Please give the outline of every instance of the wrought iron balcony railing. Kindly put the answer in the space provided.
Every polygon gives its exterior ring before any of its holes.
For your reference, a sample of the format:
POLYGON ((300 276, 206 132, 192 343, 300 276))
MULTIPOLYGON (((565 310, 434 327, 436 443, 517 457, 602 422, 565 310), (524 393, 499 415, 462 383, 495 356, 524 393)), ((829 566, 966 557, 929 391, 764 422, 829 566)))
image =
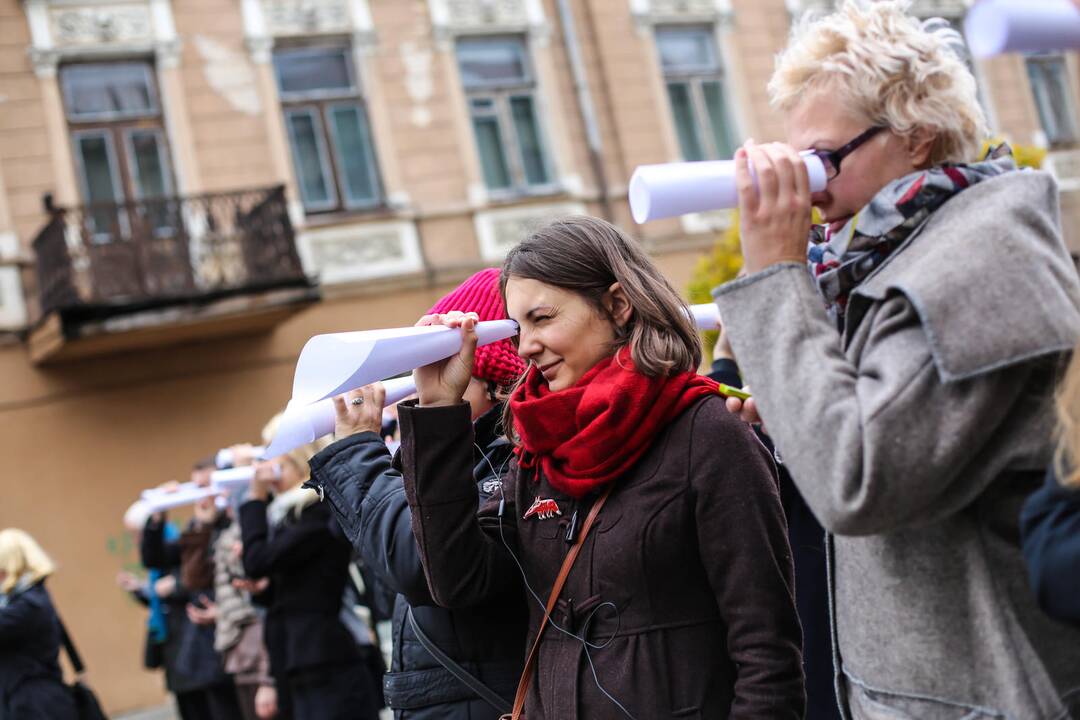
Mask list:
POLYGON ((144 200, 113 204, 99 204, 55 210, 53 216, 34 241, 42 315, 52 310, 91 306, 120 309, 160 304, 307 282, 296 247, 294 231, 288 216, 283 187, 144 200))

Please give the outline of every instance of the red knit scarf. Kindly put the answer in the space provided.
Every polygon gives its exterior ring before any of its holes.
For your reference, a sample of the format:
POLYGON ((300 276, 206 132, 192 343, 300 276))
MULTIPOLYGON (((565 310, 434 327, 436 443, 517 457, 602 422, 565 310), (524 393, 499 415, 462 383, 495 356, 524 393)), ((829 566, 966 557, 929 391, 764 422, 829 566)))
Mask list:
POLYGON ((629 352, 624 349, 614 356, 601 361, 586 373, 573 387, 557 392, 552 392, 536 366, 530 367, 526 379, 510 398, 515 428, 522 444, 516 450, 521 468, 541 468, 553 488, 576 498, 601 488, 629 470, 643 455, 667 424, 700 398, 718 393, 717 383, 691 371, 668 377, 649 378, 635 369, 629 352))

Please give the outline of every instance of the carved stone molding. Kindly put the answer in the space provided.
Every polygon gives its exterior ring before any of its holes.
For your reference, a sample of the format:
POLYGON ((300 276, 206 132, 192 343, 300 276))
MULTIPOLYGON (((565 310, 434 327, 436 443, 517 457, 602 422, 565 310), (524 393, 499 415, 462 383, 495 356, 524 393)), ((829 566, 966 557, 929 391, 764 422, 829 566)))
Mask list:
POLYGON ((267 33, 273 36, 288 36, 351 32, 355 28, 347 0, 262 0, 267 33))
POLYGON ((446 0, 448 15, 448 24, 456 29, 481 28, 493 26, 523 26, 528 24, 527 8, 524 0, 446 0))
POLYGON ((304 231, 300 237, 300 247, 307 271, 319 273, 321 283, 330 284, 397 275, 420 270, 419 238, 414 224, 408 220, 385 222, 363 223, 304 231))
POLYGON ((925 18, 930 17, 959 18, 965 14, 969 3, 964 0, 915 0, 912 4, 910 11, 914 15, 925 18))
POLYGON ((145 4, 103 4, 87 6, 54 6, 49 8, 50 27, 55 46, 62 48, 153 42, 154 30, 149 6, 145 4))
POLYGON ((585 206, 580 203, 560 203, 545 205, 531 205, 497 209, 477 212, 474 217, 474 223, 479 243, 482 258, 486 261, 499 261, 505 256, 506 252, 523 239, 530 230, 556 218, 587 213, 585 206))
POLYGON ((1044 160, 1043 169, 1051 173, 1056 178, 1060 191, 1069 192, 1080 190, 1080 150, 1064 150, 1049 153, 1044 160))
POLYGON ((429 7, 436 43, 441 50, 449 50, 456 36, 466 34, 527 33, 532 43, 542 46, 550 41, 551 29, 545 18, 542 0, 428 0, 429 7))
POLYGON ((730 26, 734 20, 734 14, 730 0, 629 0, 632 14, 639 32, 648 33, 656 24, 674 23, 711 22, 723 26, 730 26))
POLYGON ((38 77, 55 76, 56 65, 62 60, 154 53, 161 67, 176 67, 180 58, 180 42, 173 22, 170 0, 61 0, 25 0, 26 15, 31 35, 30 55, 38 77))

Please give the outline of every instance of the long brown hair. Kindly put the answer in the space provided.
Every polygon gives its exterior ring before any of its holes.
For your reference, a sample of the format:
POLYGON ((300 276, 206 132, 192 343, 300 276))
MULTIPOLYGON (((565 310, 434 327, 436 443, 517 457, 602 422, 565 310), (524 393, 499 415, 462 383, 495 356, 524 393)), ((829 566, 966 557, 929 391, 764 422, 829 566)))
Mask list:
MULTIPOLYGON (((615 326, 616 336, 611 348, 612 353, 628 346, 636 370, 649 377, 667 376, 696 369, 702 360, 701 340, 684 302, 637 243, 615 226, 600 219, 584 216, 570 216, 552 222, 534 231, 508 253, 501 270, 500 289, 505 302, 507 281, 512 277, 535 280, 579 294, 603 317, 615 323, 602 301, 610 286, 618 281, 632 308, 631 319, 622 327, 615 326)), ((516 442, 510 404, 505 403, 503 426, 508 437, 516 442)))
POLYGON ((1054 460, 1055 471, 1062 484, 1080 488, 1080 344, 1075 349, 1064 377, 1056 393, 1055 400, 1057 415, 1057 447, 1054 460))

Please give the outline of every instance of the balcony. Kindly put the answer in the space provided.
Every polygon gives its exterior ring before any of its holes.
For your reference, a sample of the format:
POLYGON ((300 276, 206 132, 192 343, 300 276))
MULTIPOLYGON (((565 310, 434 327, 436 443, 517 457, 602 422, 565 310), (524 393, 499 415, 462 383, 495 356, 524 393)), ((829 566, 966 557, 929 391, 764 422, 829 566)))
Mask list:
POLYGON ((267 330, 319 298, 316 286, 303 272, 282 187, 53 209, 51 219, 34 240, 41 314, 30 334, 31 357, 39 363, 267 330))

